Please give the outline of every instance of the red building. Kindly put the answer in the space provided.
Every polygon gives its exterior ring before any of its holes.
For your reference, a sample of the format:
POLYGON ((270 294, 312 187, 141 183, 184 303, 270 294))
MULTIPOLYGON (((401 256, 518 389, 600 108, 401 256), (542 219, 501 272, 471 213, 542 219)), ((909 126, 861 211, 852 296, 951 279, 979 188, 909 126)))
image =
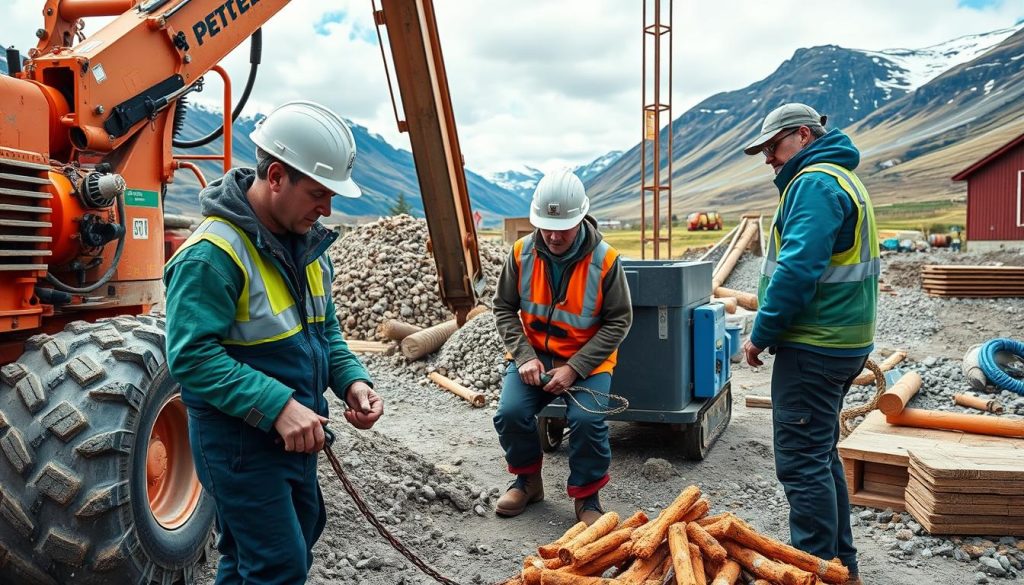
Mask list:
POLYGON ((982 251, 996 249, 1015 249, 1024 250, 1024 133, 951 178, 955 181, 968 181, 966 236, 971 251, 982 251))

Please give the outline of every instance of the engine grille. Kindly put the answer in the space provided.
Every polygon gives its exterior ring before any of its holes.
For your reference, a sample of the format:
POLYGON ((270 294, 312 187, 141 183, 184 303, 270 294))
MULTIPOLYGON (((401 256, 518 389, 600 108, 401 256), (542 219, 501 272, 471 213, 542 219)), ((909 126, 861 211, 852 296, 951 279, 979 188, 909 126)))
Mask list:
POLYGON ((48 246, 52 238, 48 235, 52 224, 48 219, 50 208, 44 203, 52 197, 46 187, 51 184, 46 173, 51 169, 45 165, 9 159, 0 158, 0 272, 7 273, 22 271, 33 272, 47 269, 46 259, 52 254, 48 246))

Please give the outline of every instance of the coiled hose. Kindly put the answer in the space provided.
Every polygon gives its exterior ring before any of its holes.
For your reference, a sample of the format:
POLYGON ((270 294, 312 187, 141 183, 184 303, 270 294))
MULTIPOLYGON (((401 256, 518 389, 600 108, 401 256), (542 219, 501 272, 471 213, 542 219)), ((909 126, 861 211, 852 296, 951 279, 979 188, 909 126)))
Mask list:
POLYGON ((1000 388, 1012 391, 1024 396, 1024 380, 1015 379, 1008 375, 998 364, 995 359, 996 353, 1001 351, 1013 354, 1024 361, 1024 342, 1006 338, 996 338, 985 343, 981 348, 979 355, 979 365, 990 383, 1000 388))

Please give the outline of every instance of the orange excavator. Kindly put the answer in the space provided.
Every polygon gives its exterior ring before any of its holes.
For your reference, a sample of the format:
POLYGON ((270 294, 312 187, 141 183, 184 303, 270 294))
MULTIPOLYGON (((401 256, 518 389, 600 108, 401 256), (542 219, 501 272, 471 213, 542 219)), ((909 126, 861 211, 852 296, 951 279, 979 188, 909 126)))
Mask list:
MULTIPOLYGON (((9 76, 0 75, 0 460, 0 584, 192 584, 209 542, 214 515, 212 501, 203 493, 191 461, 184 408, 166 366, 162 317, 149 311, 162 299, 161 275, 165 257, 162 193, 179 169, 203 175, 192 160, 215 156, 231 167, 231 124, 241 108, 231 106, 230 81, 218 62, 251 36, 253 67, 239 106, 249 94, 259 59, 260 29, 288 0, 45 0, 38 43, 23 60, 17 50, 8 49, 9 76), (219 133, 186 143, 175 136, 185 122, 184 96, 201 89, 204 75, 213 72, 225 77, 224 124, 219 133), (174 150, 222 138, 223 155, 182 155, 174 150), (82 23, 88 17, 115 17, 98 32, 85 37, 82 23)), ((443 302, 462 320, 484 287, 475 231, 431 0, 385 0, 374 8, 375 25, 387 35, 406 118, 398 126, 410 134, 443 302)))

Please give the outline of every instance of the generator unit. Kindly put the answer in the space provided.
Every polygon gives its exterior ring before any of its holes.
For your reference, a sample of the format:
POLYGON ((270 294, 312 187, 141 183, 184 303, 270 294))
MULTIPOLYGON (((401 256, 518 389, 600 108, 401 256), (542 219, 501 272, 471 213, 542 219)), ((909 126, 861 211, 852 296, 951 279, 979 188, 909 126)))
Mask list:
MULTIPOLYGON (((608 416, 608 420, 668 424, 678 432, 683 454, 690 459, 702 460, 727 425, 731 416, 730 357, 732 350, 726 328, 724 306, 710 303, 712 263, 706 262, 622 260, 622 264, 631 296, 633 311, 633 325, 620 347, 610 392, 625 397, 630 407, 624 412, 608 416)), ((557 448, 564 430, 565 406, 563 400, 555 400, 539 414, 538 423, 542 444, 549 451, 557 448)))

